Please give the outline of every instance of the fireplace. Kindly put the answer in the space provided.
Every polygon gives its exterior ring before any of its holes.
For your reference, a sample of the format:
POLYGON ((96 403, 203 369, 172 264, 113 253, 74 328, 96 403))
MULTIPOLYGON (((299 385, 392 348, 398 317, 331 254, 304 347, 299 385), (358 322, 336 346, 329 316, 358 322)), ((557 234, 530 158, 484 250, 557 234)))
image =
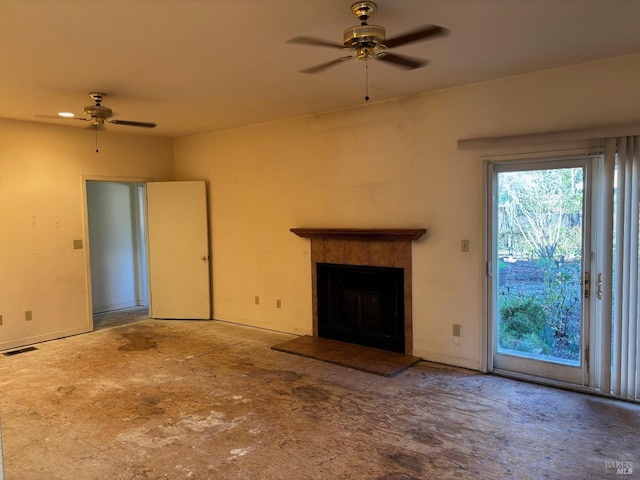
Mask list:
POLYGON ((411 243, 424 235, 426 229, 313 229, 293 228, 292 232, 299 236, 311 239, 313 330, 315 336, 375 347, 411 355, 413 342, 412 313, 412 280, 411 243))
POLYGON ((317 263, 316 269, 317 289, 318 336, 397 352, 404 353, 404 282, 403 269, 399 268, 344 265, 317 263))

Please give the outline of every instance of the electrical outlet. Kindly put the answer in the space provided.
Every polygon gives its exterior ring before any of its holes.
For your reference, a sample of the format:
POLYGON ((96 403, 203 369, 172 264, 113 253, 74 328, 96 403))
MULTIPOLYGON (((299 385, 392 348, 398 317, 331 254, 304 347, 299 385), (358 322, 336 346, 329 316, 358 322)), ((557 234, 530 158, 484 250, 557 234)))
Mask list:
POLYGON ((461 240, 461 251, 465 253, 469 252, 470 250, 469 240, 461 240))
POLYGON ((31 321, 32 319, 32 311, 28 310, 30 311, 25 311, 25 321, 31 321))
POLYGON ((254 303, 255 301, 255 305, 259 305, 260 301, 260 300, 259 296, 255 296, 254 303))
POLYGON ((277 308, 281 308, 281 299, 277 299, 276 302, 276 306, 277 308))
POLYGON ((458 324, 453 324, 453 331, 452 333, 454 337, 460 337, 461 335, 461 326, 458 324))
POLYGON ((73 248, 76 249, 82 249, 83 247, 83 242, 80 238, 80 240, 73 240, 73 248))

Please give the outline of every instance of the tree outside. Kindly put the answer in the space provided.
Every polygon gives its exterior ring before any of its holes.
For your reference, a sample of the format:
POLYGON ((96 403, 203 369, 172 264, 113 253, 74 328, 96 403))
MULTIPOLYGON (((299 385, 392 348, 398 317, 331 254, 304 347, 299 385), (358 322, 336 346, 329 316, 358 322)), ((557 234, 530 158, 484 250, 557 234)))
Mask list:
POLYGON ((575 362, 580 360, 580 349, 582 276, 583 168, 563 168, 499 173, 498 181, 498 246, 500 278, 499 291, 499 349, 547 358, 575 362))

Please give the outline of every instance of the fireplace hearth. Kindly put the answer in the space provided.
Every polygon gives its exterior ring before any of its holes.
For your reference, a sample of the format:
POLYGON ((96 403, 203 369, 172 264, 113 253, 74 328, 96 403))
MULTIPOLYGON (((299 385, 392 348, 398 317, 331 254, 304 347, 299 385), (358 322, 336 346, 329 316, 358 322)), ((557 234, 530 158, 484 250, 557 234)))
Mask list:
POLYGON ((374 347, 411 355, 413 347, 412 309, 412 277, 411 242, 420 239, 427 229, 362 229, 292 228, 292 232, 301 237, 311 239, 313 326, 314 336, 374 347))

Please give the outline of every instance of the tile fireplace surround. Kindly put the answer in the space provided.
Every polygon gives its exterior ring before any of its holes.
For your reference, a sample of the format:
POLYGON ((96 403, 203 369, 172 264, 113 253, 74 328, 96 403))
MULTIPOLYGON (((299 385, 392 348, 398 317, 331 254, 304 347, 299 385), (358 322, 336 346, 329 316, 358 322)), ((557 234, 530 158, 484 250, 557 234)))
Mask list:
POLYGON ((328 263, 346 265, 371 266, 402 268, 404 276, 404 313, 405 355, 412 355, 413 346, 412 323, 412 275, 411 242, 419 239, 426 233, 426 229, 358 229, 314 228, 291 228, 291 232, 301 237, 311 239, 312 302, 313 306, 313 335, 318 336, 317 268, 317 263, 328 263))

